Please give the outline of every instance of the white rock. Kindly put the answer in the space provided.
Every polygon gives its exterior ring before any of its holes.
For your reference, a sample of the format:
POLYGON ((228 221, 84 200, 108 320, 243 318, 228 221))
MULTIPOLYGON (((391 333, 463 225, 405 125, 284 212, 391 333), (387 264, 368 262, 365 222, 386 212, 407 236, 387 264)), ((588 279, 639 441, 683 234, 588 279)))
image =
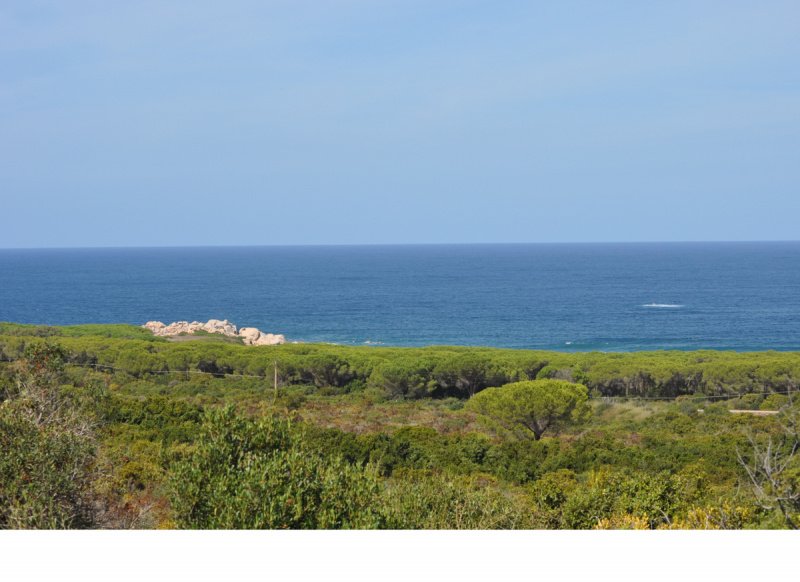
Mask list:
POLYGON ((259 337, 252 345, 277 345, 285 343, 285 337, 280 334, 273 334, 269 333, 265 334, 262 333, 259 337))
POLYGON ((236 326, 225 320, 212 319, 202 325, 202 329, 210 333, 220 333, 224 335, 228 335, 233 336, 237 335, 236 326))
POLYGON ((142 326, 151 331, 154 335, 166 337, 184 334, 194 334, 200 331, 219 334, 232 337, 240 337, 245 345, 275 345, 285 343, 284 335, 277 334, 265 334, 256 328, 247 327, 237 330, 237 326, 226 320, 209 319, 206 323, 181 321, 165 324, 159 321, 150 321, 142 326))
POLYGON ((240 329, 238 334, 246 345, 254 345, 258 340, 261 334, 260 330, 256 328, 249 327, 245 327, 240 329))

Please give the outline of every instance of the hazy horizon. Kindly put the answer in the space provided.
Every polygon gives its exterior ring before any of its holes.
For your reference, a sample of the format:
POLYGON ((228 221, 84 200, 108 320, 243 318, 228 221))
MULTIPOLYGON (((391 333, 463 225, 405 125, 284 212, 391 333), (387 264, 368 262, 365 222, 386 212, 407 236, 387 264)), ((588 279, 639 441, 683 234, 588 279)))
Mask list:
POLYGON ((682 245, 771 244, 795 244, 800 243, 800 239, 776 240, 686 240, 594 241, 501 241, 483 242, 479 241, 471 242, 408 242, 386 243, 341 243, 249 244, 227 244, 159 245, 56 246, 0 247, 0 251, 7 250, 65 250, 164 249, 243 248, 280 247, 386 247, 409 246, 478 246, 573 245, 682 245))

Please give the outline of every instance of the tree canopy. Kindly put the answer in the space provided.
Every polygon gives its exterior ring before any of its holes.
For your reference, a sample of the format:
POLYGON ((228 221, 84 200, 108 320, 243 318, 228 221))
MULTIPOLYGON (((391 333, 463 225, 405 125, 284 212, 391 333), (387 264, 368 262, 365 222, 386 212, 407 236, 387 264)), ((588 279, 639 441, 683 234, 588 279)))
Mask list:
POLYGON ((533 436, 534 440, 539 440, 548 429, 554 429, 567 424, 584 420, 589 417, 588 391, 585 386, 564 381, 554 380, 536 380, 510 383, 501 387, 489 388, 473 396, 467 404, 468 408, 493 419, 500 425, 514 433, 533 436))

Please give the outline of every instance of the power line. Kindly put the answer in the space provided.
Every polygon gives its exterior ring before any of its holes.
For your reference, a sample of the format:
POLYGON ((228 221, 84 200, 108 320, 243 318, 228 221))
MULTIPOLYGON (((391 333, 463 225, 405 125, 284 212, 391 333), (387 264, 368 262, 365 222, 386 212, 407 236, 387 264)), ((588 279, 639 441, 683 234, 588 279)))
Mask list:
MULTIPOLYGON (((254 378, 266 380, 266 376, 250 374, 243 374, 220 372, 207 372, 200 370, 152 370, 145 373, 150 374, 199 374, 217 376, 248 378, 254 378)), ((97 364, 81 364, 71 363, 68 365, 79 367, 85 367, 94 368, 98 370, 111 370, 118 372, 126 373, 132 375, 137 375, 133 372, 125 369, 107 365, 97 364)))
MULTIPOLYGON (((690 400, 732 399, 747 395, 767 395, 778 394, 785 395, 797 393, 796 389, 795 390, 752 392, 725 394, 697 395, 680 394, 672 397, 668 396, 589 396, 594 400, 638 400, 661 401, 673 401, 679 398, 685 401, 690 400)), ((252 378, 267 381, 266 375, 245 374, 221 372, 207 372, 199 370, 188 370, 155 370, 146 372, 150 374, 185 374, 208 375, 217 377, 252 378)), ((132 371, 113 366, 100 364, 84 364, 70 363, 71 366, 93 368, 99 371, 107 370, 135 375, 132 371)))
POLYGON ((793 394, 798 393, 797 389, 793 390, 756 392, 748 392, 727 394, 711 395, 688 395, 680 394, 673 397, 663 396, 606 396, 592 397, 597 400, 606 399, 639 400, 675 400, 679 398, 683 400, 706 400, 718 398, 736 398, 747 395, 761 395, 784 394, 793 394))

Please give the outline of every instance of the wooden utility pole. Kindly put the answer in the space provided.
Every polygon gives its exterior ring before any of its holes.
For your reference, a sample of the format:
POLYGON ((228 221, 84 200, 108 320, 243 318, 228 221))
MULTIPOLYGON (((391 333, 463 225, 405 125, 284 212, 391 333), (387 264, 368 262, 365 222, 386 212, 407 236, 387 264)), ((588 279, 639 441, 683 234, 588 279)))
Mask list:
POLYGON ((273 385, 274 389, 274 400, 277 400, 278 394, 278 372, 277 361, 273 361, 274 369, 274 383, 273 385))

